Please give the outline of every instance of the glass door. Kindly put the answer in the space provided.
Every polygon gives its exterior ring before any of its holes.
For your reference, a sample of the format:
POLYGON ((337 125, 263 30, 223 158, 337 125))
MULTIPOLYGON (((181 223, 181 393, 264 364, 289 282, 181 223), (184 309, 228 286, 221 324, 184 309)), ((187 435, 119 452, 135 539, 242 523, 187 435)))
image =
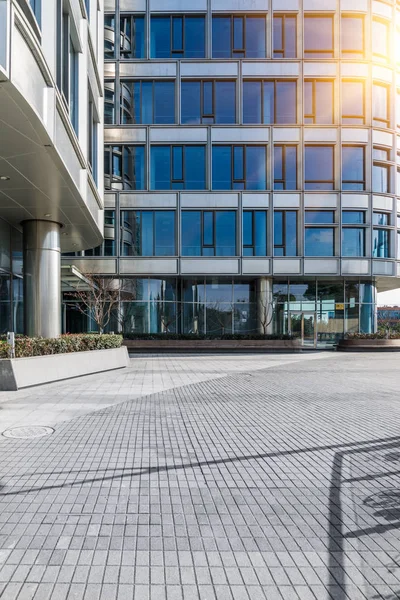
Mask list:
POLYGON ((296 339, 300 339, 303 346, 314 347, 316 346, 316 317, 315 313, 291 312, 290 315, 290 334, 296 339))
POLYGON ((315 327, 316 321, 314 313, 303 313, 302 317, 303 319, 303 346, 310 346, 314 347, 316 343, 316 332, 315 327))

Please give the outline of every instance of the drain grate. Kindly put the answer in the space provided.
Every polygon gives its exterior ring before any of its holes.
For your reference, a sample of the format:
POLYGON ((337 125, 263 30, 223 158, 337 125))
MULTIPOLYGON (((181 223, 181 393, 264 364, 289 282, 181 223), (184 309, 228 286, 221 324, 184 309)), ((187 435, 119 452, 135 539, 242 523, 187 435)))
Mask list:
POLYGON ((18 439, 28 439, 37 438, 49 435, 54 433, 54 429, 49 427, 41 426, 27 426, 25 427, 18 427, 5 430, 2 434, 4 437, 18 439))

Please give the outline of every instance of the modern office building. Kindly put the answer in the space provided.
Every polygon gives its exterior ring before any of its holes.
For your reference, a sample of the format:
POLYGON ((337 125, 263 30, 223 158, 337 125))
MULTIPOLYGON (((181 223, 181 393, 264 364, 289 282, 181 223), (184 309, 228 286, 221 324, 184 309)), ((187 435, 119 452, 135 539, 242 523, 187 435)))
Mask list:
POLYGON ((103 232, 103 18, 102 0, 0 0, 0 334, 10 331, 25 332, 31 335, 55 336, 61 333, 61 288, 79 275, 73 268, 64 268, 60 277, 61 251, 83 250, 101 244, 103 232))
MULTIPOLYGON (((400 5, 391 0, 105 0, 105 241, 93 250, 64 259, 84 272, 93 271, 117 278, 122 288, 120 318, 112 326, 136 333, 171 331, 216 334, 262 331, 297 334, 308 344, 332 343, 348 331, 372 332, 376 326, 376 293, 400 286, 400 159, 399 50, 400 5)), ((67 331, 89 326, 70 305, 65 312, 67 331)))

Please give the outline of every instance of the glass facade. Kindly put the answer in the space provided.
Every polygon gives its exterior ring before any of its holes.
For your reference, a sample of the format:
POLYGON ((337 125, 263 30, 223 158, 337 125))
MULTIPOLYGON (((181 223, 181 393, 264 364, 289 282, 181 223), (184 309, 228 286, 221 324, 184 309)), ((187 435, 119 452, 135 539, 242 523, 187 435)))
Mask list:
POLYGON ((256 12, 235 6, 235 11, 221 0, 216 11, 210 1, 205 10, 159 11, 128 12, 124 3, 105 16, 107 77, 105 87, 106 145, 106 187, 116 220, 97 256, 116 258, 116 274, 142 291, 157 285, 162 298, 140 296, 121 300, 130 331, 233 332, 259 330, 257 304, 260 300, 260 280, 267 279, 276 292, 271 332, 300 334, 309 343, 332 344, 346 331, 373 331, 375 324, 375 288, 395 287, 400 251, 400 224, 398 206, 400 155, 397 134, 400 130, 395 98, 399 97, 391 55, 392 25, 400 11, 394 2, 385 2, 385 11, 340 9, 282 9, 277 2, 256 12), (243 304, 236 299, 236 293, 243 295, 243 304))
POLYGON ((14 331, 17 333, 23 333, 23 301, 22 278, 22 237, 21 233, 11 227, 4 221, 0 218, 0 335, 4 335, 9 331, 14 331))

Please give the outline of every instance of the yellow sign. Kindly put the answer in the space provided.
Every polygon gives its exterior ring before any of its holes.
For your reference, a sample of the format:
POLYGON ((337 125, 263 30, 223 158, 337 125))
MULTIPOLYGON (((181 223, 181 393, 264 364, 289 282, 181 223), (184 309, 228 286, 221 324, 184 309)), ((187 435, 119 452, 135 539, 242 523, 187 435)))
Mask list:
POLYGON ((336 310, 340 311, 343 310, 344 310, 344 303, 336 303, 335 306, 336 310))

